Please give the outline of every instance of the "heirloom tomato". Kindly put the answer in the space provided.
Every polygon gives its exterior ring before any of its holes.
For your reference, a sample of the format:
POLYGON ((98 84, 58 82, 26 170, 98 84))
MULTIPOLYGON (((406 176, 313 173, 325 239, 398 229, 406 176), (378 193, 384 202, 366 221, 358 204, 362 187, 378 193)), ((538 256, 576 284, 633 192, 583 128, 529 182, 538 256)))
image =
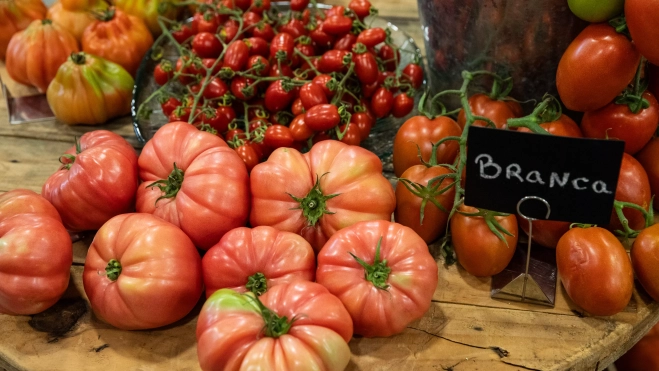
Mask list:
POLYGON ((279 148, 272 153, 267 161, 256 166, 251 172, 252 206, 250 220, 252 226, 269 225, 281 230, 301 234, 317 252, 331 236, 339 230, 364 220, 390 220, 395 207, 395 197, 393 188, 389 182, 382 174, 382 164, 379 158, 371 152, 360 147, 348 145, 335 140, 325 140, 314 145, 308 153, 302 154, 293 148, 279 148))
POLYGON ((168 325, 184 317, 196 305, 202 294, 202 283, 201 260, 195 247, 189 238, 177 227, 153 215, 136 213, 119 215, 111 219, 97 232, 87 254, 83 275, 84 289, 94 312, 99 318, 118 328, 126 330, 149 329, 168 325))
POLYGON ((89 25, 84 31, 81 43, 83 51, 106 59, 122 66, 134 77, 144 56, 153 44, 153 38, 149 30, 141 19, 127 14, 120 10, 111 8, 99 16, 98 20, 89 25))
POLYGON ((45 18, 47 9, 42 0, 9 0, 7 1, 0 1, 0 60, 4 60, 7 47, 12 36, 17 32, 23 30, 29 26, 32 21, 45 18))
POLYGON ((627 305, 632 295, 634 279, 630 260, 624 248, 618 239, 610 232, 602 228, 597 227, 581 228, 576 226, 563 235, 556 246, 556 256, 558 272, 562 283, 573 302, 591 314, 599 316, 607 316, 615 314, 623 310, 627 305))
MULTIPOLYGON (((625 202, 633 203, 640 206, 644 209, 649 210, 652 195, 648 176, 642 165, 633 157, 625 153, 622 160, 615 196, 615 200, 625 202)), ((645 222, 643 215, 639 210, 628 208, 623 209, 624 216, 628 219, 630 228, 637 230, 643 229, 645 222)), ((613 230, 621 230, 622 226, 614 209, 612 212, 609 228, 613 230)))
POLYGON ((218 242, 225 233, 234 228, 245 225, 249 212, 249 180, 244 162, 221 138, 208 132, 200 131, 193 126, 183 122, 172 122, 161 127, 143 149, 139 159, 139 171, 142 182, 137 192, 137 211, 154 214, 179 227, 188 235, 197 247, 206 250, 218 242))
POLYGON ((153 35, 159 35, 162 31, 158 21, 158 17, 161 16, 171 19, 175 18, 179 12, 180 7, 178 7, 174 4, 180 0, 114 0, 113 2, 117 9, 119 9, 126 13, 139 18, 146 24, 153 35))
POLYGON ((452 172, 445 167, 437 166, 416 165, 409 168, 401 175, 396 188, 396 205, 395 218, 396 222, 411 228, 427 243, 435 241, 446 229, 448 221, 448 214, 453 206, 455 191, 453 178, 445 177, 452 172), (444 210, 438 207, 437 204, 442 206, 444 210), (437 177, 445 176, 443 179, 437 177))
POLYGON ((628 104, 621 104, 611 103, 595 111, 586 112, 583 117, 581 123, 581 129, 586 137, 602 139, 607 138, 623 140, 625 143, 625 153, 634 154, 641 150, 649 141, 656 131, 659 124, 659 104, 651 92, 646 91, 641 97, 650 103, 648 108, 643 108, 637 113, 632 112, 628 104))
POLYGON ((613 101, 616 96, 621 93, 634 78, 640 58, 640 55, 632 43, 625 35, 617 33, 615 29, 607 24, 600 23, 587 26, 571 43, 563 55, 559 63, 556 76, 556 83, 559 95, 564 105, 569 109, 582 112, 592 111, 600 108, 613 101))
POLYGON ((650 63, 659 64, 659 45, 656 44, 659 39, 659 27, 656 26, 659 19, 659 0, 626 0, 624 6, 625 19, 634 44, 638 50, 650 63))
MULTIPOLYGON (((394 171, 397 177, 400 177, 404 171, 413 166, 421 163, 418 157, 419 149, 424 161, 429 161, 434 143, 446 137, 453 136, 461 136, 462 130, 458 124, 453 120, 443 115, 432 120, 424 116, 414 116, 406 121, 399 129, 394 139, 393 156, 393 161, 394 171)), ((459 145, 457 141, 446 141, 437 148, 436 155, 437 164, 453 164, 459 149, 459 145)))
MULTIPOLYGON (((523 113, 520 104, 515 101, 493 99, 485 94, 473 94, 468 100, 469 106, 474 116, 481 116, 492 120, 497 128, 505 128, 508 119, 520 117, 523 113)), ((466 121, 466 116, 463 109, 459 111, 457 123, 464 128, 466 121)), ((486 122, 481 120, 477 120, 471 125, 484 127, 487 126, 486 122)))
POLYGON ((410 322, 422 317, 429 308, 438 282, 438 267, 426 244, 413 230, 402 225, 384 220, 357 223, 334 234, 318 254, 317 282, 324 286, 341 300, 353 319, 355 333, 368 337, 386 337, 402 332, 410 322))
POLYGON ((65 62, 71 53, 78 51, 78 44, 73 36, 50 20, 34 20, 26 29, 15 34, 7 46, 6 67, 11 78, 20 83, 34 86, 42 92, 46 91, 50 82, 54 79, 59 67, 65 62))
POLYGON ((501 272, 508 265, 514 254, 518 239, 518 226, 515 215, 495 216, 491 211, 486 211, 486 216, 472 216, 468 214, 477 213, 478 209, 463 204, 450 220, 450 228, 452 241, 458 261, 463 268, 472 275, 479 277, 492 276, 501 272), (496 220, 505 231, 498 230, 506 241, 502 240, 489 229, 488 224, 496 220))
POLYGON ((134 208, 135 193, 137 188, 137 156, 132 146, 122 137, 112 132, 104 130, 97 130, 83 134, 76 145, 71 147, 60 159, 62 165, 60 169, 48 178, 42 189, 42 195, 55 206, 61 216, 65 227, 73 231, 96 230, 115 215, 131 212, 134 208))
POLYGON ((210 297, 215 291, 225 288, 229 288, 242 293, 250 291, 256 295, 261 295, 275 285, 301 280, 314 281, 316 265, 314 251, 307 241, 297 234, 280 231, 268 226, 262 226, 251 229, 244 227, 237 228, 227 232, 217 244, 210 248, 203 258, 202 263, 206 296, 210 297))
POLYGON ((645 290, 655 301, 659 301, 659 223, 652 226, 641 231, 634 242, 631 251, 631 259, 634 272, 645 290))
POLYGON ((92 2, 93 7, 89 9, 67 9, 61 1, 56 1, 48 10, 46 17, 73 35, 77 41, 81 41, 84 32, 87 27, 95 21, 93 13, 103 11, 108 7, 107 2, 99 0, 99 1, 92 2))
POLYGON ((0 258, 0 274, 3 278, 0 282, 0 313, 16 315, 27 315, 39 313, 51 306, 62 296, 68 286, 72 255, 71 240, 68 233, 62 224, 57 210, 44 198, 32 191, 18 188, 0 195, 0 258))
POLYGON ((228 371, 249 370, 313 370, 342 371, 349 364, 351 354, 347 342, 351 339, 353 332, 351 318, 342 303, 323 286, 313 282, 298 281, 291 283, 274 286, 257 300, 252 294, 241 294, 229 289, 217 290, 205 303, 198 318, 196 331, 198 359, 202 370, 224 370, 228 371))
POLYGON ((83 53, 73 53, 65 63, 61 65, 54 79, 47 89, 47 100, 57 119, 67 124, 102 124, 113 118, 129 114, 134 81, 130 74, 119 65, 98 57, 83 53))
MULTIPOLYGON (((636 156, 637 160, 641 163, 648 176, 652 195, 659 195, 659 137, 654 137, 636 156)), ((655 209, 659 209, 659 198, 655 197, 654 204, 655 209)))
POLYGON ((571 11, 578 17, 586 21, 593 23, 604 22, 619 15, 623 10, 625 0, 568 0, 568 5, 571 11))

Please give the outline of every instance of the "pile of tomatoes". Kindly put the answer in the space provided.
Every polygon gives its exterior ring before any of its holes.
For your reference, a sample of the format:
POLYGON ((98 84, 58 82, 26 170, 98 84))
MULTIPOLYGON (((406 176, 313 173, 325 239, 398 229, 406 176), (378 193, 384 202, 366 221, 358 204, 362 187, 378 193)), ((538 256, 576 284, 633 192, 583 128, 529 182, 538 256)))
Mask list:
POLYGON ((387 29, 368 26, 366 17, 377 12, 367 0, 353 0, 347 7, 337 6, 322 10, 307 1, 292 1, 288 11, 280 12, 271 6, 269 0, 226 1, 199 4, 190 24, 170 25, 163 38, 175 44, 180 56, 176 61, 162 60, 154 72, 154 80, 163 87, 154 96, 160 99, 163 112, 171 121, 185 121, 222 136, 241 156, 250 170, 275 149, 282 147, 307 148, 321 140, 336 139, 355 146, 366 139, 376 120, 387 116, 404 117, 412 111, 414 104, 414 92, 423 84, 423 72, 418 59, 405 66, 400 65, 401 51, 392 41, 387 29))

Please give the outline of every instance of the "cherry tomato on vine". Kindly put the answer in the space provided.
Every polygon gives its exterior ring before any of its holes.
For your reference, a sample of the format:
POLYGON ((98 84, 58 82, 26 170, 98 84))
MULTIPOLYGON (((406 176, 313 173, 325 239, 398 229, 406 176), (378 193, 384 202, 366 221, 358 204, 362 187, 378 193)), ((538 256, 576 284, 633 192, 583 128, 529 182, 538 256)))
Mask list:
POLYGON ((374 123, 374 119, 367 113, 363 112, 356 112, 351 115, 350 121, 357 126, 360 132, 360 139, 365 140, 368 136, 374 123))
POLYGON ((282 125, 272 125, 266 130, 265 134, 264 143, 270 147, 276 149, 282 147, 291 147, 295 140, 293 136, 292 132, 290 128, 282 125))
POLYGON ((204 58, 216 58, 222 53, 223 47, 219 39, 215 35, 208 32, 203 32, 196 34, 192 42, 192 49, 199 57, 204 58))
POLYGON ((323 30, 329 34, 334 35, 343 35, 348 33, 352 30, 353 24, 353 20, 350 18, 342 14, 338 15, 331 15, 327 17, 323 23, 323 30))
POLYGON ((344 63, 347 57, 350 53, 344 50, 334 50, 334 49, 326 52, 322 55, 318 63, 319 72, 323 73, 340 72, 346 70, 348 64, 344 63))
POLYGON ((385 42, 387 36, 385 30, 379 27, 375 27, 369 29, 363 30, 357 37, 356 42, 364 44, 366 47, 370 48, 374 47, 379 44, 385 42))
MULTIPOLYGON (((283 51, 285 54, 287 60, 291 60, 294 54, 295 39, 290 33, 282 32, 275 35, 272 40, 270 46, 270 57, 275 58, 278 51, 283 51)), ((277 65, 274 62, 273 65, 277 65)))
POLYGON ((289 65, 285 63, 280 63, 282 64, 278 65, 276 60, 273 60, 272 64, 271 65, 268 77, 279 77, 283 76, 293 78, 294 74, 292 69, 289 65))
POLYGON ((356 146, 360 144, 361 140, 361 136, 360 131, 357 125, 353 123, 348 124, 350 125, 344 124, 339 126, 339 130, 344 133, 344 134, 340 141, 347 144, 356 146))
POLYGON ((305 121, 305 114, 298 114, 292 121, 289 126, 292 135, 295 140, 301 142, 305 141, 310 138, 314 135, 314 130, 307 125, 305 121))
POLYGON ((320 104, 309 109, 305 114, 304 120, 310 129, 317 131, 325 131, 336 127, 342 121, 337 106, 330 104, 320 104))
POLYGON ((156 67, 154 71, 154 80, 157 84, 161 86, 166 84, 173 76, 173 67, 169 61, 161 61, 156 67))
POLYGON ((312 83, 316 84, 322 88, 326 95, 328 99, 334 98, 333 97, 335 93, 335 92, 331 90, 330 89, 327 84, 331 79, 332 81, 332 76, 326 74, 322 74, 317 76, 312 79, 312 83))
POLYGON ((385 44, 379 49, 378 55, 383 62, 385 67, 387 71, 396 71, 397 61, 400 62, 400 50, 396 50, 394 53, 394 49, 389 45, 385 44))
POLYGON ((308 34, 304 23, 300 19, 291 18, 287 24, 281 26, 279 29, 280 32, 284 32, 289 34, 296 38, 308 34))
POLYGON ((219 15, 213 12, 209 11, 202 13, 198 12, 194 14, 193 19, 191 24, 193 33, 207 32, 213 34, 217 33, 219 27, 221 23, 219 15))
POLYGON ((325 11, 327 19, 328 18, 332 16, 344 16, 346 8, 345 9, 345 6, 338 5, 340 6, 334 6, 331 8, 325 11))
POLYGON ((296 11, 302 11, 306 9, 309 3, 309 0, 291 0, 290 5, 291 10, 296 11))
POLYGON ((382 118, 388 116, 392 109, 394 98, 393 93, 385 87, 379 87, 371 98, 371 108, 374 113, 376 118, 382 118))
POLYGON ((370 14, 371 7, 371 3, 367 0, 351 0, 348 6, 348 8, 352 10, 359 19, 362 19, 366 17, 370 14))
POLYGON ((413 110, 414 106, 414 98, 410 97, 407 93, 401 93, 394 98, 392 110, 391 112, 394 117, 399 118, 403 117, 409 114, 413 110))
POLYGON ((241 100, 246 101, 250 99, 255 95, 254 91, 247 95, 242 90, 252 85, 255 82, 251 79, 249 79, 242 76, 235 76, 231 82, 231 92, 237 99, 241 100))
POLYGON ((169 97, 165 102, 161 103, 161 107, 165 116, 170 116, 173 111, 178 107, 181 105, 181 101, 173 97, 169 97))
POLYGON ((306 111, 313 107, 320 104, 327 104, 328 100, 324 90, 320 85, 309 82, 302 86, 300 90, 300 99, 303 106, 306 111))
POLYGON ((229 92, 229 88, 224 81, 217 77, 215 77, 209 82, 202 93, 202 96, 206 99, 210 100, 213 99, 217 99, 223 96, 229 92))
POLYGON ((246 137, 244 130, 240 129, 236 128, 238 129, 231 129, 227 131, 224 137, 225 137, 225 141, 228 143, 232 142, 238 139, 243 139, 243 141, 246 137))
POLYGON ((271 83, 266 90, 265 95, 265 107, 271 112, 276 112, 282 110, 286 108, 290 105, 294 98, 294 90, 286 91, 283 86, 282 80, 278 80, 271 83))
MULTIPOLYGON (((507 124, 508 119, 519 117, 521 113, 521 107, 518 102, 490 98, 488 95, 479 93, 470 97, 468 101, 473 115, 480 116, 490 119, 498 129, 504 128, 507 124)), ((464 128, 466 121, 466 117, 464 110, 460 110, 457 121, 461 128, 464 128)), ((477 120, 471 125, 476 126, 487 126, 486 122, 481 120, 477 120)))
POLYGON ((333 45, 333 49, 337 50, 341 50, 350 51, 352 50, 357 41, 357 37, 353 34, 352 33, 348 33, 337 39, 336 40, 333 45))
POLYGON ((323 24, 319 23, 316 27, 310 31, 309 35, 312 40, 320 47, 329 48, 334 44, 335 37, 327 33, 323 29, 323 24))
POLYGON ((293 101, 291 108, 291 113, 295 116, 305 113, 305 109, 303 104, 301 100, 301 98, 298 98, 293 101))
POLYGON ((423 82, 424 77, 423 74, 423 70, 421 66, 414 63, 410 63, 403 69, 402 74, 401 81, 410 83, 414 89, 419 89, 423 82))
POLYGON ((266 43, 270 41, 274 38, 275 34, 275 33, 271 25, 267 23, 261 23, 263 24, 258 24, 256 27, 251 30, 251 35, 258 38, 262 39, 267 42, 266 43))
POLYGON ((253 55, 249 57, 247 63, 246 68, 251 73, 258 76, 265 76, 269 73, 270 69, 270 64, 266 58, 260 55, 253 55), (258 65, 260 69, 258 71, 255 67, 258 65))
POLYGON ((353 61, 355 64, 354 70, 360 82, 365 85, 368 85, 378 81, 379 76, 379 72, 376 58, 372 53, 368 52, 359 53, 355 52, 353 55, 353 61))
POLYGON ((234 149, 244 162, 249 173, 260 161, 259 157, 253 146, 250 144, 244 144, 234 149))
POLYGON ((171 33, 173 37, 179 44, 183 45, 187 41, 192 38, 195 34, 195 33, 192 28, 188 25, 179 25, 181 26, 176 26, 171 32, 171 33))
POLYGON ((260 22, 262 18, 260 14, 253 11, 248 11, 244 13, 242 17, 243 21, 243 26, 246 30, 248 28, 253 29, 256 24, 260 22))
POLYGON ((238 37, 239 25, 237 21, 230 19, 225 22, 221 30, 218 35, 226 43, 236 40, 234 39, 238 38, 242 38, 242 34, 238 37))
POLYGON ((251 11, 261 14, 265 11, 269 10, 271 7, 271 1, 269 0, 251 0, 251 8, 250 6, 251 11))
POLYGON ((223 63, 223 67, 229 68, 234 71, 240 71, 244 68, 248 61, 249 57, 249 48, 246 43, 241 40, 237 40, 232 42, 228 45, 224 55, 223 63))

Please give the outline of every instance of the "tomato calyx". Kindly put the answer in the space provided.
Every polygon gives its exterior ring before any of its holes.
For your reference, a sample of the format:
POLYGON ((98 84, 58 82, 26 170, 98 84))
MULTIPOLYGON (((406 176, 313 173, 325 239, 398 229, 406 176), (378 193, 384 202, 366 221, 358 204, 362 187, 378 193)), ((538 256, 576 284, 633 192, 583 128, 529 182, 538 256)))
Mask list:
POLYGON ((280 316, 268 308, 256 297, 248 294, 247 297, 251 299, 259 310, 264 322, 264 326, 262 331, 264 336, 268 337, 277 338, 288 333, 293 324, 297 320, 297 316, 290 320, 285 316, 280 316))
POLYGON ((174 198, 177 194, 181 187, 184 179, 184 171, 178 168, 174 162, 172 171, 167 179, 159 180, 148 185, 147 188, 157 187, 164 193, 155 201, 156 203, 160 200, 166 198, 174 198))
POLYGON ((86 62, 86 54, 83 52, 73 52, 72 54, 71 52, 70 59, 77 65, 84 65, 86 62))
POLYGON ((490 230, 494 234, 503 242, 504 242, 508 248, 508 243, 503 234, 513 237, 515 236, 512 233, 503 227, 496 219, 496 217, 506 217, 511 214, 497 212, 489 210, 483 209, 478 209, 478 211, 473 213, 469 213, 458 210, 457 212, 465 216, 472 217, 482 217, 490 230))
POLYGON ((267 281, 265 276, 262 272, 258 272, 248 277, 248 281, 246 285, 247 290, 253 293, 257 296, 264 294, 268 289, 267 285, 267 281))
POLYGON ((115 259, 111 259, 108 263, 105 269, 105 274, 108 279, 113 282, 117 280, 122 271, 122 267, 120 262, 119 261, 115 259))
POLYGON ((80 154, 82 151, 80 143, 78 137, 76 137, 75 140, 76 155, 68 154, 63 154, 65 155, 60 156, 59 161, 63 165, 62 169, 64 169, 69 170, 74 162, 77 154, 80 154))
POLYGON ((320 179, 323 178, 317 176, 317 180, 314 186, 304 198, 299 198, 289 193, 288 194, 291 198, 300 204, 300 206, 291 210, 301 209, 303 213, 303 215, 307 220, 307 225, 311 227, 315 226, 323 215, 328 214, 334 214, 334 212, 330 212, 327 208, 326 203, 329 199, 339 196, 339 194, 324 195, 320 187, 320 179))
POLYGON ((447 213, 449 212, 436 198, 440 196, 452 188, 458 180, 455 180, 450 184, 443 188, 439 188, 443 181, 448 178, 457 178, 454 173, 443 174, 429 180, 427 186, 417 183, 405 178, 399 178, 398 181, 402 183, 407 189, 411 193, 417 197, 421 198, 422 202, 420 208, 420 219, 419 224, 422 225, 424 218, 424 214, 427 203, 429 201, 443 212, 447 213))
POLYGON ((642 55, 639 63, 632 87, 627 89, 619 96, 614 100, 615 104, 628 106, 630 111, 634 114, 640 113, 641 111, 650 107, 649 101, 643 97, 643 93, 647 88, 649 82, 641 83, 641 76, 646 60, 642 55))
POLYGON ((629 39, 631 39, 631 35, 628 28, 624 14, 617 17, 613 18, 607 23, 614 28, 616 32, 624 35, 629 39))
POLYGON ((624 216, 623 209, 625 208, 629 208, 637 210, 642 213, 645 221, 644 229, 650 227, 654 221, 654 212, 653 207, 654 195, 649 203, 648 210, 646 210, 642 207, 634 203, 615 200, 614 203, 614 209, 618 218, 622 224, 623 230, 616 230, 613 232, 622 237, 629 238, 634 238, 641 232, 630 228, 628 219, 624 216))
POLYGON ((364 261, 351 252, 348 253, 364 268, 365 274, 365 279, 373 284, 377 288, 385 291, 391 286, 386 283, 391 272, 391 268, 387 266, 387 259, 380 260, 381 243, 383 237, 381 236, 377 244, 374 260, 373 264, 369 264, 364 261))

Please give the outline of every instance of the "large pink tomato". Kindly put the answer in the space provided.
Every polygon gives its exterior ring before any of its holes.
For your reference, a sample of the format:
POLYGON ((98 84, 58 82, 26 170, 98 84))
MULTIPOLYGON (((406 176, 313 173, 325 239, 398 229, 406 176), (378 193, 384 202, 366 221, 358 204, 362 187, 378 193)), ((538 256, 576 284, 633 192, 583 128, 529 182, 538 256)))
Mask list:
POLYGON ((390 336, 404 330, 409 323, 423 316, 429 308, 438 282, 438 270, 436 262, 429 252, 427 244, 412 229, 399 224, 386 221, 370 221, 356 224, 334 234, 318 255, 317 282, 324 286, 341 300, 353 319, 355 332, 368 337, 379 336, 390 336))
POLYGON ((396 204, 393 187, 382 174, 382 163, 376 155, 361 147, 348 145, 334 140, 327 140, 316 143, 308 153, 303 154, 292 148, 279 148, 272 153, 267 161, 256 166, 251 173, 252 208, 250 219, 252 226, 269 225, 281 230, 301 234, 317 252, 331 236, 339 230, 361 221, 370 220, 390 220, 396 204))
POLYGON ((249 370, 315 370, 338 371, 344 370, 350 359, 350 350, 347 344, 353 334, 351 318, 342 303, 321 285, 306 281, 298 281, 291 283, 274 286, 257 300, 252 294, 241 294, 229 289, 217 290, 206 302, 199 316, 196 332, 199 362, 202 370, 222 370, 226 371, 249 370))
POLYGON ((219 241, 225 233, 232 229, 245 225, 249 212, 249 178, 244 162, 221 138, 208 132, 202 131, 185 122, 173 122, 161 127, 145 146, 139 158, 139 171, 142 182, 137 193, 136 211, 154 214, 178 226, 190 237, 197 247, 207 250, 219 241))
POLYGON ((84 134, 76 145, 71 147, 60 159, 62 165, 59 170, 49 177, 42 189, 42 196, 53 204, 61 216, 65 227, 71 231, 98 230, 104 223, 114 216, 134 210, 135 193, 137 188, 137 155, 132 146, 121 136, 106 130, 98 130, 84 134))
POLYGON ((116 327, 127 330, 156 328, 173 323, 188 314, 197 303, 202 293, 201 259, 191 240, 177 227, 161 219, 149 214, 124 214, 111 219, 98 231, 89 249, 83 274, 84 288, 94 313, 103 320, 116 327))
POLYGON ((242 293, 250 291, 257 295, 263 294, 272 286, 297 280, 314 281, 316 264, 314 251, 306 240, 294 233, 279 231, 274 228, 266 226, 262 226, 251 229, 245 227, 237 228, 226 233, 219 243, 212 247, 203 257, 202 264, 207 297, 222 288, 229 288, 242 293))

